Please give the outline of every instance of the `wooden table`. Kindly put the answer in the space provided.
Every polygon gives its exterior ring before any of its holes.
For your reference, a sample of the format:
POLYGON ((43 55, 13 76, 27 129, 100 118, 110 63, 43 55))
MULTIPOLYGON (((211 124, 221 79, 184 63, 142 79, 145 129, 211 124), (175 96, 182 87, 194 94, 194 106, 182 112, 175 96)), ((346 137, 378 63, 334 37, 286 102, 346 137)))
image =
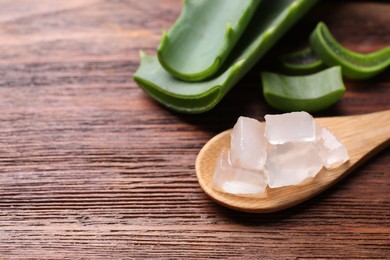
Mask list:
MULTIPOLYGON (((333 1, 320 4, 281 41, 235 88, 214 110, 202 115, 181 115, 164 109, 137 87, 131 76, 139 64, 138 50, 155 53, 163 28, 169 28, 180 13, 182 0, 119 1, 85 0, 54 1, 50 0, 0 0, 0 259, 94 258, 187 259, 199 258, 282 259, 309 258, 390 258, 390 152, 387 148, 331 189, 296 207, 277 213, 260 215, 236 212, 215 204, 202 191, 197 182, 194 165, 197 154, 206 141, 219 132, 233 126, 239 114, 259 118, 275 111, 266 105, 262 97, 258 71, 267 67, 281 51, 305 43, 308 34, 319 20, 325 20, 340 43, 356 51, 369 52, 390 45, 390 4, 385 1, 333 1)), ((349 115, 390 109, 390 79, 388 70, 371 80, 358 82, 346 81, 347 92, 338 104, 315 116, 349 115)))

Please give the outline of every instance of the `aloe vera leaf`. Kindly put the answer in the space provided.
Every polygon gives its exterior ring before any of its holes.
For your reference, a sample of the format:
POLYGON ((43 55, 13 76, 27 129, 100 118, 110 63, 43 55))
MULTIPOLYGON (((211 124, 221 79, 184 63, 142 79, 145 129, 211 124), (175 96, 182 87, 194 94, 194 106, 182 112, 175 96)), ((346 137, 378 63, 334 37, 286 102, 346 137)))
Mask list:
POLYGON ((167 71, 177 78, 188 81, 196 81, 203 80, 213 75, 219 69, 242 34, 261 0, 188 0, 184 2, 184 8, 180 16, 168 33, 164 33, 157 52, 160 63, 167 71))
POLYGON ((288 76, 266 72, 261 73, 264 97, 267 103, 273 107, 279 110, 288 112, 293 111, 301 111, 314 112, 325 109, 339 100, 345 91, 345 87, 342 79, 341 68, 338 65, 310 75, 302 76, 288 76))
POLYGON ((252 20, 233 51, 219 71, 218 74, 208 80, 200 82, 185 82, 177 79, 163 69, 156 57, 147 55, 142 52, 141 59, 141 65, 133 76, 138 85, 147 93, 163 105, 170 109, 184 113, 201 113, 212 109, 245 74, 271 47, 287 30, 317 2, 316 0, 280 0, 276 1, 263 1, 259 6, 254 16, 258 18, 252 20))
POLYGON ((326 66, 318 57, 309 46, 298 51, 292 52, 282 56, 279 59, 279 63, 282 70, 289 74, 294 75, 302 75, 314 73, 323 70, 326 66))
POLYGON ((341 66, 343 75, 351 79, 364 79, 369 78, 378 74, 390 65, 390 47, 386 47, 378 51, 366 54, 357 53, 349 50, 344 47, 336 41, 325 24, 320 22, 310 36, 310 44, 312 48, 321 60, 329 66, 341 66))

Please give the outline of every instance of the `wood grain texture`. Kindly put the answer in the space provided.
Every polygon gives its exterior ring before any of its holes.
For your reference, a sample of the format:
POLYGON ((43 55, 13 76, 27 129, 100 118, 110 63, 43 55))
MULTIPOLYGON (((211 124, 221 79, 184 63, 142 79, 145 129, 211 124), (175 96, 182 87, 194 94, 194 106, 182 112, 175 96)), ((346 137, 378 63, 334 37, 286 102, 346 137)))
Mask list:
MULTIPOLYGON (((131 78, 139 63, 139 48, 154 54, 163 28, 169 28, 180 13, 181 0, 150 0, 146 1, 124 0, 69 0, 65 1, 37 0, 0 0, 0 259, 79 259, 136 258, 191 259, 195 258, 244 259, 345 258, 386 259, 390 254, 390 150, 383 151, 331 189, 304 203, 282 212, 263 215, 241 213, 224 208, 209 200, 197 183, 194 166, 197 153, 208 140, 217 133, 232 127, 239 115, 261 118, 267 113, 276 112, 265 104, 261 95, 258 70, 271 68, 275 56, 288 49, 304 44, 308 34, 319 20, 324 20, 341 43, 356 51, 369 52, 390 45, 390 5, 384 1, 326 1, 318 6, 284 38, 235 88, 214 110, 202 115, 191 116, 175 114, 162 108, 139 89, 131 78)), ((390 79, 388 70, 379 76, 364 82, 346 81, 347 91, 341 102, 316 116, 350 115, 390 109, 390 79)))

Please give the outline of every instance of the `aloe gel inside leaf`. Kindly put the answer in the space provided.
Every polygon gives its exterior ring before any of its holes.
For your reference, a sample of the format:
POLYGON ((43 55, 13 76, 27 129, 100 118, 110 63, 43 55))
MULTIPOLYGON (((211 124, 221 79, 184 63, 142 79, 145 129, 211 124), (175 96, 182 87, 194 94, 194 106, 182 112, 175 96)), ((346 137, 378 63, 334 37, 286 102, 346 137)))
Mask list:
POLYGON ((164 34, 158 49, 158 57, 162 66, 174 76, 183 80, 192 81, 202 80, 212 75, 219 69, 238 40, 247 25, 261 0, 187 0, 181 15, 175 23, 168 33, 164 34))
POLYGON ((281 69, 287 73, 293 75, 303 75, 312 73, 320 71, 326 67, 324 63, 318 57, 313 51, 310 47, 306 47, 306 48, 293 52, 287 54, 280 57, 279 61, 281 69))
POLYGON ((139 69, 133 76, 138 85, 159 102, 170 109, 185 113, 201 113, 209 110, 215 106, 234 85, 272 46, 294 23, 314 5, 318 1, 312 0, 279 0, 277 1, 265 1, 261 2, 247 28, 229 57, 218 72, 211 78, 207 80, 199 82, 187 82, 179 80, 167 72, 160 64, 157 58, 153 56, 143 55, 139 69))

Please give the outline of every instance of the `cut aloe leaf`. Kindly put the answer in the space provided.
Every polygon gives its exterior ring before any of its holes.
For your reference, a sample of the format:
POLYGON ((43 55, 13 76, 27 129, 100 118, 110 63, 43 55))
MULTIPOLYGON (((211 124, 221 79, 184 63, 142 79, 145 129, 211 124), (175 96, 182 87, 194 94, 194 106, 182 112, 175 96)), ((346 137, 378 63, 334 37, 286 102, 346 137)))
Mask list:
POLYGON ((264 97, 267 103, 276 109, 287 112, 296 111, 301 111, 314 112, 325 109, 339 100, 345 91, 345 87, 342 78, 341 69, 338 65, 337 67, 332 67, 317 73, 305 76, 288 76, 266 72, 261 73, 264 97))
POLYGON ((158 57, 161 64, 166 70, 174 76, 183 80, 190 81, 197 81, 205 79, 211 76, 219 69, 242 34, 261 0, 188 0, 184 2, 184 7, 180 16, 168 33, 164 33, 158 49, 158 57))
POLYGON ((314 73, 323 70, 326 66, 318 57, 309 46, 304 49, 287 54, 283 56, 279 59, 280 66, 282 70, 289 74, 296 75, 302 75, 314 73))
POLYGON ((262 1, 254 15, 255 19, 250 22, 246 30, 240 39, 235 48, 224 64, 215 76, 205 81, 199 82, 185 82, 177 79, 167 72, 160 64, 157 58, 153 56, 141 55, 141 64, 139 68, 133 76, 135 80, 142 89, 159 102, 165 106, 173 110, 185 113, 200 113, 205 112, 214 107, 243 76, 271 47, 289 28, 317 2, 316 0, 277 0, 273 1, 262 1))
POLYGON ((357 53, 349 50, 344 47, 336 41, 325 24, 320 22, 310 36, 310 43, 311 47, 321 60, 329 66, 341 66, 343 75, 352 79, 365 79, 376 75, 387 68, 390 64, 390 47, 386 47, 378 51, 366 54, 357 53))

